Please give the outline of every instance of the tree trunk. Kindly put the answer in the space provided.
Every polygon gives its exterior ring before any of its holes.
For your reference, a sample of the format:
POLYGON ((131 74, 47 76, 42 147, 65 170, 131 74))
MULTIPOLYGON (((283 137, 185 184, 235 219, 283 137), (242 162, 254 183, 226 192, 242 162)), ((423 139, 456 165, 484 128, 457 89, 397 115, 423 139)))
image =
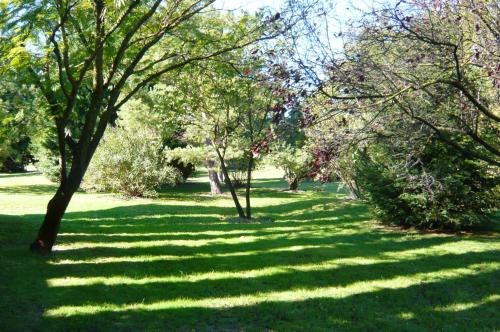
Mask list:
POLYGON ((206 166, 208 171, 209 183, 210 181, 211 194, 218 195, 223 194, 223 191, 219 179, 217 171, 215 169, 215 164, 214 160, 210 159, 206 159, 206 166))
POLYGON ((289 190, 292 191, 296 191, 298 189, 299 183, 298 178, 296 177, 294 177, 292 181, 289 182, 289 190))
MULTIPOLYGON (((206 165, 208 173, 209 181, 211 190, 211 194, 216 194, 214 195, 222 194, 223 192, 220 181, 219 182, 218 174, 215 168, 215 161, 210 158, 206 158, 206 165)), ((209 137, 205 138, 204 143, 207 148, 211 146, 213 144, 212 143, 209 137)))
POLYGON ((221 182, 225 182, 225 177, 223 171, 222 173, 222 169, 218 174, 219 181, 221 182))
POLYGON ((70 186, 63 184, 61 184, 53 197, 49 202, 47 206, 47 211, 43 222, 39 230, 37 237, 30 247, 31 251, 42 253, 50 253, 56 240, 62 218, 70 201, 78 186, 70 186))
POLYGON ((62 218, 72 197, 79 187, 86 171, 93 153, 91 150, 90 154, 84 157, 81 155, 73 156, 73 160, 69 174, 66 177, 61 171, 61 182, 54 196, 49 202, 47 206, 47 211, 42 224, 40 228, 36 239, 30 246, 31 251, 41 253, 50 253, 57 237, 62 218))
POLYGON ((224 160, 217 147, 215 147, 216 152, 218 156, 221 166, 222 171, 224 175, 225 182, 230 191, 231 195, 237 211, 240 218, 246 218, 244 211, 240 203, 239 202, 238 197, 235 190, 228 173, 224 160))
POLYGON ((245 190, 246 206, 246 217, 247 219, 251 219, 251 210, 250 197, 251 179, 253 164, 253 156, 252 152, 250 152, 249 157, 247 168, 247 174, 245 190))
POLYGON ((336 163, 335 167, 336 171, 337 172, 335 172, 342 182, 347 186, 349 193, 350 198, 352 199, 356 199, 360 198, 360 191, 353 176, 347 172, 337 163, 336 163))

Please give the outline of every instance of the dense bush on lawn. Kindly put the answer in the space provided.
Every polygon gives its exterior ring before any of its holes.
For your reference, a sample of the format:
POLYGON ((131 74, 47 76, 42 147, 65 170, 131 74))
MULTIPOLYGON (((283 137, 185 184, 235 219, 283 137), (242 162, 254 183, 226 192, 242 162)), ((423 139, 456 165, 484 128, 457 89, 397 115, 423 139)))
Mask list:
MULTIPOLYGON (((38 171, 39 171, 48 179, 53 182, 58 183, 61 177, 61 167, 58 152, 58 147, 55 133, 51 130, 41 130, 36 136, 32 137, 31 147, 33 152, 35 162, 34 164, 38 171)), ((71 165, 71 158, 68 154, 67 165, 67 169, 70 169, 71 165)))
POLYGON ((299 185, 308 175, 312 170, 310 165, 311 163, 311 157, 304 148, 300 148, 289 145, 278 145, 268 158, 268 163, 284 171, 284 177, 288 184, 290 190, 297 190, 299 185))
POLYGON ((40 148, 36 151, 35 158, 36 162, 35 163, 35 167, 48 179, 53 182, 60 182, 60 169, 59 158, 52 150, 44 148, 40 148))
POLYGON ((173 185, 180 180, 180 175, 177 169, 168 164, 168 161, 163 152, 163 146, 161 138, 153 131, 143 128, 127 129, 120 127, 109 128, 97 150, 84 179, 83 188, 88 190, 117 192, 126 196, 139 197, 149 197, 156 196, 156 189, 165 184, 173 185))
POLYGON ((356 165, 356 178, 365 195, 381 219, 399 225, 436 229, 440 228, 453 229, 460 229, 478 225, 489 220, 499 198, 499 180, 494 171, 480 162, 467 160, 463 156, 447 145, 435 141, 426 145, 421 154, 403 161, 381 144, 367 153, 360 153, 356 165))

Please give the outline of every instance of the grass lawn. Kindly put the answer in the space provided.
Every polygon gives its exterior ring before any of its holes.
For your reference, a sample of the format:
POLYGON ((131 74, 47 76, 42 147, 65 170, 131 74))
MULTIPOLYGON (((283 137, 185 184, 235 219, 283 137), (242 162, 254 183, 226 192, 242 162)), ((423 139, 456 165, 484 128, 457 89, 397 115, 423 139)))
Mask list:
POLYGON ((500 331, 500 238, 497 233, 473 235, 428 234, 383 228, 374 221, 365 205, 347 201, 333 184, 320 191, 306 184, 304 192, 292 193, 281 191, 285 183, 269 174, 260 174, 253 190, 254 216, 270 218, 275 222, 241 224, 224 220, 235 215, 230 197, 215 198, 206 194, 209 188, 203 177, 195 178, 179 188, 165 190, 158 199, 141 199, 127 200, 108 194, 77 193, 64 218, 54 253, 46 258, 30 254, 28 247, 40 224, 47 203, 55 187, 35 172, 21 175, 0 174, 0 331, 44 330, 124 331, 154 330, 209 331, 292 331, 351 330, 374 331, 500 331))

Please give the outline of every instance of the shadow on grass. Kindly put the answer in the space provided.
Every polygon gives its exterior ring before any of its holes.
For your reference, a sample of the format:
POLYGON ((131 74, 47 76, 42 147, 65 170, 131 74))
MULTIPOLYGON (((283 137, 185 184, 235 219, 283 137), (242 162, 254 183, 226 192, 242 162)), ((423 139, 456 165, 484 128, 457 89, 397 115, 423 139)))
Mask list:
POLYGON ((68 326, 100 330, 108 328, 128 330, 145 326, 153 330, 220 330, 252 330, 259 327, 265 330, 334 330, 351 331, 355 330, 412 331, 437 330, 456 331, 487 330, 492 331, 498 329, 498 322, 495 318, 498 307, 498 300, 483 302, 484 299, 490 297, 492 291, 486 286, 473 291, 454 294, 442 291, 452 286, 461 286, 486 282, 498 276, 494 273, 484 273, 478 276, 466 276, 428 283, 413 285, 399 289, 382 289, 336 298, 326 296, 298 301, 290 300, 262 300, 252 305, 221 306, 217 308, 204 307, 202 303, 187 308, 180 306, 168 309, 161 308, 168 305, 168 301, 149 306, 146 298, 143 306, 136 309, 119 306, 97 314, 87 315, 90 319, 86 321, 82 316, 56 317, 46 319, 56 326, 68 326), (450 310, 440 310, 435 308, 445 307, 458 301, 469 304, 462 309, 450 310), (196 323, 192 325, 194 316, 196 323))
POLYGON ((7 178, 13 178, 28 177, 40 175, 42 173, 35 171, 25 171, 27 172, 11 173, 0 173, 0 179, 7 178))
POLYGON ((20 186, 16 186, 0 187, 0 193, 13 194, 54 194, 57 189, 57 185, 22 185, 20 186))
MULTIPOLYGON (((340 183, 336 182, 326 183, 320 183, 308 180, 299 183, 299 190, 307 190, 332 193, 347 194, 348 192, 346 188, 342 187, 340 183)), ((252 180, 252 187, 257 188, 274 189, 287 190, 288 186, 287 182, 282 178, 261 178, 252 180)))
MULTIPOLYGON (((499 251, 489 244, 498 243, 498 238, 475 236, 423 235, 372 229, 369 212, 364 205, 343 202, 325 193, 309 196, 291 193, 280 193, 268 188, 255 188, 262 196, 296 198, 283 204, 255 208, 255 216, 269 216, 276 222, 243 224, 225 222, 220 218, 234 214, 233 208, 212 206, 208 200, 202 204, 150 204, 126 205, 102 210, 70 212, 65 215, 56 253, 44 258, 31 255, 26 248, 42 215, 0 216, 0 292, 2 296, 0 303, 0 330, 182 330, 220 331, 253 330, 404 330, 423 331, 446 330, 494 330, 499 328, 497 291, 500 287, 500 274, 498 269, 499 251)), ((188 183, 176 192, 165 190, 162 197, 173 200, 197 202, 197 194, 206 190, 204 184, 188 183)))
MULTIPOLYGON (((189 181, 175 187, 165 187, 159 190, 160 198, 165 199, 208 201, 219 199, 221 195, 210 195, 210 187, 208 182, 189 181), (199 194, 194 197, 193 194, 199 194)), ((292 192, 286 191, 288 187, 286 182, 282 179, 270 178, 264 178, 262 179, 256 179, 252 181, 252 198, 263 198, 272 196, 274 198, 296 198, 304 196, 304 191, 292 192)), ((300 190, 305 190, 309 192, 316 192, 318 196, 336 194, 343 195, 347 193, 345 189, 341 188, 338 183, 319 184, 311 181, 300 183, 300 190)), ((241 200, 244 198, 244 188, 236 188, 241 200)), ((228 189, 224 184, 222 187, 225 193, 224 197, 230 198, 228 189)))

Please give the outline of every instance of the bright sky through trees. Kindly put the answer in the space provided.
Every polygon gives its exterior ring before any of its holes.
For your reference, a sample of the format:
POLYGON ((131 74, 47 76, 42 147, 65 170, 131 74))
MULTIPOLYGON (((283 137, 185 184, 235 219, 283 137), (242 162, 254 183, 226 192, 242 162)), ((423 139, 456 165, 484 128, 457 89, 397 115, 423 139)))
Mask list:
MULTIPOLYGON (((395 3, 390 0, 322 0, 326 7, 330 7, 334 9, 330 11, 327 22, 330 35, 330 44, 336 49, 341 49, 343 46, 342 38, 334 37, 334 34, 344 30, 349 21, 357 21, 365 13, 369 12, 374 8, 380 8, 387 4, 395 3)), ((262 8, 268 7, 278 11, 284 6, 286 0, 216 0, 214 4, 215 8, 230 11, 245 11, 254 12, 262 8)), ((323 26, 323 29, 327 27, 323 26)))
MULTIPOLYGON (((326 0, 324 3, 333 5, 339 18, 344 19, 355 17, 355 13, 359 11, 367 11, 372 8, 376 8, 385 3, 392 2, 389 1, 359 0, 326 0)), ((270 7, 278 10, 284 4, 285 0, 215 0, 215 7, 226 10, 246 10, 252 12, 264 7, 270 7)))
POLYGON ((274 8, 278 8, 281 2, 283 1, 279 0, 217 0, 214 7, 227 10, 246 10, 252 12, 256 11, 261 8, 267 6, 274 8))

